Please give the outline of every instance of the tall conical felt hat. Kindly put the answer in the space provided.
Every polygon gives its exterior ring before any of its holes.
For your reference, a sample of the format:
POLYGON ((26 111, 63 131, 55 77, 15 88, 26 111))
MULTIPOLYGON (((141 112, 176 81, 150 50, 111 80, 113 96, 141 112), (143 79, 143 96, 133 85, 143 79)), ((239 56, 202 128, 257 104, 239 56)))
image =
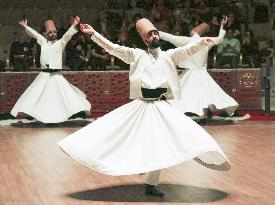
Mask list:
POLYGON ((210 28, 208 24, 207 23, 204 23, 200 24, 192 29, 193 30, 197 32, 200 36, 202 36, 206 33, 209 32, 210 28))
POLYGON ((146 36, 148 32, 153 30, 157 30, 153 24, 147 19, 145 18, 143 18, 139 20, 136 23, 136 28, 142 39, 145 40, 146 38, 146 36))
POLYGON ((50 31, 55 30, 56 32, 56 27, 54 21, 52 20, 47 20, 45 23, 46 33, 48 33, 50 31))

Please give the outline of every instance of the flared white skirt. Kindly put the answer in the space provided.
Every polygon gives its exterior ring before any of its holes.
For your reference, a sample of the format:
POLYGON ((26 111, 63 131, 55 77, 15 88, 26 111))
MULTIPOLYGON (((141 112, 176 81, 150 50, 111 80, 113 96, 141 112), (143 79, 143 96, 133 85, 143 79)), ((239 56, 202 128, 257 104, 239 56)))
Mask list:
POLYGON ((194 113, 200 116, 205 115, 204 109, 210 108, 212 111, 219 110, 225 110, 231 116, 239 106, 237 102, 231 97, 222 90, 222 89, 214 80, 205 69, 190 69, 184 73, 179 76, 180 80, 181 96, 181 100, 171 100, 170 103, 183 113, 189 112, 194 113))
POLYGON ((81 111, 90 112, 91 106, 84 93, 74 86, 69 83, 60 73, 49 73, 41 72, 32 83, 21 96, 16 103, 11 111, 11 114, 16 117, 20 113, 24 113, 44 123, 57 123, 65 121, 74 114, 81 111))
POLYGON ((134 100, 107 114, 81 129, 60 141, 58 144, 63 150, 75 160, 101 173, 114 176, 135 174, 148 172, 165 168, 193 159, 207 167, 218 170, 227 170, 231 168, 228 159, 215 141, 205 130, 165 101, 148 102, 140 100, 134 100))

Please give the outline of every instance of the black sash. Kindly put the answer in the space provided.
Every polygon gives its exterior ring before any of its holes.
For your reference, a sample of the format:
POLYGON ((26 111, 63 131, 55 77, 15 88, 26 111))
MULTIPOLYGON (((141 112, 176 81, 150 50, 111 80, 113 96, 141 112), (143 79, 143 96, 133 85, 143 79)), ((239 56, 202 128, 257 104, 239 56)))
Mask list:
POLYGON ((166 100, 166 98, 164 94, 167 93, 167 88, 159 88, 153 89, 141 88, 142 94, 145 99, 147 98, 150 99, 162 100, 166 100))
POLYGON ((42 72, 51 73, 59 72, 62 70, 58 69, 50 69, 46 68, 48 69, 42 69, 42 72))

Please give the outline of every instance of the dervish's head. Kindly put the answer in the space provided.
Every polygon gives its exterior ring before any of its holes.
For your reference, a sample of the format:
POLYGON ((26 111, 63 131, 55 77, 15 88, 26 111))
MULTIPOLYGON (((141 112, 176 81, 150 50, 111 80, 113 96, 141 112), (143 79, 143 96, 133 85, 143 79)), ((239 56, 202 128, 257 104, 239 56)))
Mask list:
POLYGON ((46 33, 46 37, 49 41, 53 41, 57 39, 57 30, 55 24, 53 20, 47 20, 45 23, 46 33))
POLYGON ((196 34, 197 34, 202 37, 203 35, 210 31, 210 28, 208 24, 206 23, 202 23, 192 29, 190 33, 190 36, 192 36, 196 34))
POLYGON ((159 41, 160 39, 158 30, 155 27, 148 19, 144 18, 142 18, 136 22, 136 28, 137 30, 144 42, 150 49, 157 48, 159 47, 159 41))

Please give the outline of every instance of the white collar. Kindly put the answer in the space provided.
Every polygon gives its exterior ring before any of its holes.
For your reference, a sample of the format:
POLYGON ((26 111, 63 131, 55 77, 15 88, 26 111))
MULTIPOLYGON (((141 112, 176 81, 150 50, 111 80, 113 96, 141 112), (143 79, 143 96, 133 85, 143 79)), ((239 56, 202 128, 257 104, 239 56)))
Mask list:
POLYGON ((48 40, 47 39, 47 43, 51 43, 52 44, 56 42, 57 40, 52 41, 48 40))
POLYGON ((154 48, 152 49, 148 48, 148 52, 150 56, 151 55, 155 58, 157 58, 159 55, 161 51, 160 47, 156 48, 154 48))
POLYGON ((197 33, 196 33, 191 37, 194 39, 199 39, 200 37, 201 36, 197 33))

